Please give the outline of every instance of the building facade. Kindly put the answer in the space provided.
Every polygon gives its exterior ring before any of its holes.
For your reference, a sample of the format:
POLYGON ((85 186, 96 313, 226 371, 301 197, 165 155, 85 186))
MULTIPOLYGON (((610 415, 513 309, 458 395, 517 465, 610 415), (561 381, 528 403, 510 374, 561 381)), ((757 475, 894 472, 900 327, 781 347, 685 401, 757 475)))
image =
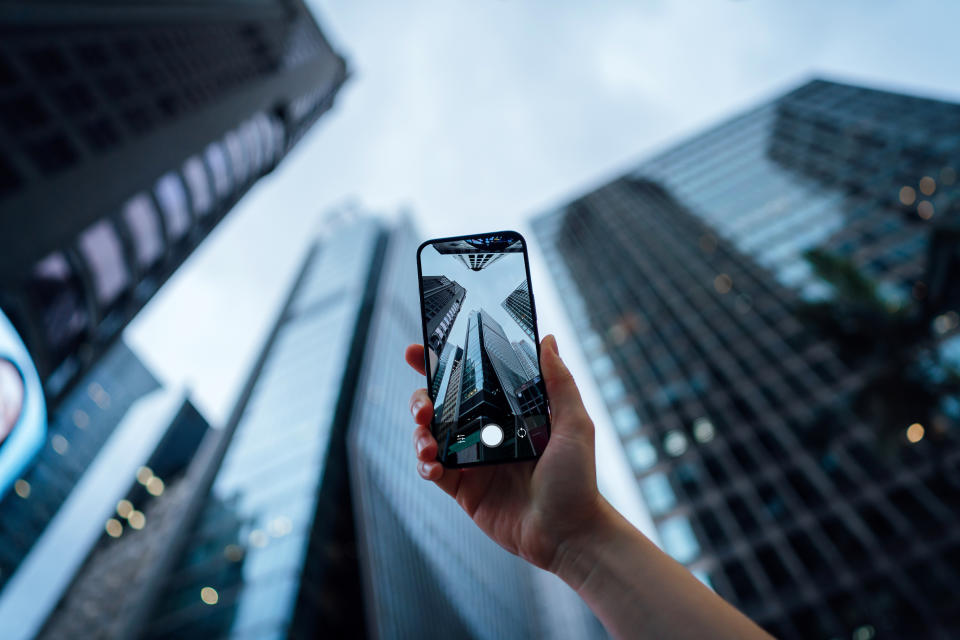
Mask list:
POLYGON ((459 283, 450 280, 445 276, 424 276, 422 280, 423 292, 423 306, 426 319, 428 342, 432 358, 438 358, 443 351, 466 296, 466 290, 459 283))
POLYGON ((823 81, 814 81, 663 152, 615 180, 536 220, 535 226, 638 480, 666 550, 777 637, 951 637, 960 627, 953 595, 960 586, 960 444, 958 299, 947 278, 930 276, 952 268, 960 200, 955 177, 960 161, 960 106, 823 81))
POLYGON ((0 307, 17 328, 34 359, 50 400, 55 402, 107 348, 122 328, 249 188, 276 166, 330 104, 347 75, 344 61, 331 48, 303 3, 270 0, 258 3, 230 2, 203 7, 166 3, 110 4, 76 1, 67 12, 59 4, 7 3, 0 7, 0 295, 0 307))
POLYGON ((130 636, 130 613, 151 597, 135 584, 126 591, 110 580, 126 577, 135 583, 166 560, 166 522, 181 523, 181 508, 173 506, 176 496, 192 495, 172 474, 140 487, 137 472, 158 454, 179 407, 186 407, 182 390, 164 389, 120 339, 123 328, 252 185, 271 171, 330 106, 346 75, 345 61, 331 48, 304 3, 270 0, 258 3, 228 2, 207 6, 178 3, 5 3, 0 9, 0 396, 16 398, 21 408, 11 426, 0 420, 0 551, 0 624, 4 637, 31 637, 42 631, 55 637, 80 627, 91 636, 130 636), (132 488, 164 487, 170 491, 137 505, 133 522, 116 505, 132 488), (125 610, 108 624, 110 605, 125 610), (164 549, 163 558, 152 561, 154 549, 164 549), (3 375, 10 362, 18 376, 3 375), (122 560, 140 557, 136 568, 122 560), (76 618, 83 611, 99 620, 76 618), (123 590, 125 598, 105 598, 123 590))
POLYGON ((528 289, 528 283, 525 278, 508 296, 501 304, 504 309, 514 320, 531 340, 535 342, 536 338, 533 330, 534 320, 530 302, 531 300, 528 289))

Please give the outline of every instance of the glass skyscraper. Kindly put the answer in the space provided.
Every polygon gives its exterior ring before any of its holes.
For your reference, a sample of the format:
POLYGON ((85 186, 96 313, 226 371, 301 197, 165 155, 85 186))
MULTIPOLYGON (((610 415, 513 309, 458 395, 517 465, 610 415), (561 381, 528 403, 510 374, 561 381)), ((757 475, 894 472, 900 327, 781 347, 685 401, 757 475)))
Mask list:
POLYGON ((960 369, 958 223, 960 216, 960 105, 814 80, 785 95, 681 143, 574 201, 537 218, 535 227, 667 551, 778 637, 950 637, 960 629, 955 595, 960 587, 960 369))
POLYGON ((369 324, 370 308, 380 274, 385 231, 373 219, 360 219, 337 226, 311 252, 248 383, 226 433, 222 459, 212 460, 209 490, 197 488, 203 496, 198 519, 187 534, 180 560, 166 576, 164 589, 153 612, 143 623, 144 638, 256 638, 277 637, 308 638, 323 633, 344 637, 363 634, 363 607, 359 581, 343 444, 369 324))

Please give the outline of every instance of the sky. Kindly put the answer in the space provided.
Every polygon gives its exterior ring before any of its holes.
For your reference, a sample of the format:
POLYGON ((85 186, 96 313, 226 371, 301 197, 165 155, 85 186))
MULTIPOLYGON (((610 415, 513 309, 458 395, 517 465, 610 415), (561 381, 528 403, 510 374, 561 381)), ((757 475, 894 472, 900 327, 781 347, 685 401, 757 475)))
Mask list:
MULTIPOLYGON (((310 2, 331 42, 346 58, 352 74, 333 107, 272 175, 260 181, 167 284, 126 332, 127 340, 163 380, 189 387, 199 408, 214 424, 225 420, 323 213, 347 205, 390 217, 409 211, 425 238, 512 228, 530 239, 531 282, 536 298, 541 334, 557 333, 560 351, 580 385, 598 430, 598 447, 607 467, 623 472, 624 458, 526 221, 619 174, 646 157, 736 113, 818 76, 931 97, 960 100, 960 65, 956 65, 960 2, 862 0, 790 2, 771 0, 639 0, 584 3, 570 0, 448 0, 395 2, 316 0, 310 2)), ((605 483, 612 492, 621 484, 616 478, 605 483)), ((636 495, 624 495, 621 504, 630 505, 636 495)))

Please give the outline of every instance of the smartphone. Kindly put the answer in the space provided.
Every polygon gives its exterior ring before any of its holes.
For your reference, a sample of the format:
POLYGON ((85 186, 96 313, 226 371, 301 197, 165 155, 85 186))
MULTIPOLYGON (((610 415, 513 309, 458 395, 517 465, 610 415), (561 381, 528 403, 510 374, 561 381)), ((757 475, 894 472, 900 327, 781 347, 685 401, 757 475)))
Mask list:
POLYGON ((445 467, 461 467, 535 459, 541 455, 549 439, 550 425, 547 396, 539 363, 539 340, 525 238, 515 231, 499 232, 428 240, 419 246, 417 256, 427 389, 435 407, 431 431, 439 444, 438 459, 445 467))

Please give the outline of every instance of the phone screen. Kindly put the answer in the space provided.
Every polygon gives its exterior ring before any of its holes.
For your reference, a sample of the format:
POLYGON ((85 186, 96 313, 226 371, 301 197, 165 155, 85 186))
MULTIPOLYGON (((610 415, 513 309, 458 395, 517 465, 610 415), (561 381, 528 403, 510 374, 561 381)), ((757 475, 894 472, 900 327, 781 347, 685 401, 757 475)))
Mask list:
POLYGON ((538 458, 549 440, 549 420, 546 395, 539 364, 539 343, 525 241, 517 232, 501 232, 427 241, 418 251, 422 316, 429 393, 434 403, 433 433, 439 445, 438 459, 446 466, 462 466, 538 458))

